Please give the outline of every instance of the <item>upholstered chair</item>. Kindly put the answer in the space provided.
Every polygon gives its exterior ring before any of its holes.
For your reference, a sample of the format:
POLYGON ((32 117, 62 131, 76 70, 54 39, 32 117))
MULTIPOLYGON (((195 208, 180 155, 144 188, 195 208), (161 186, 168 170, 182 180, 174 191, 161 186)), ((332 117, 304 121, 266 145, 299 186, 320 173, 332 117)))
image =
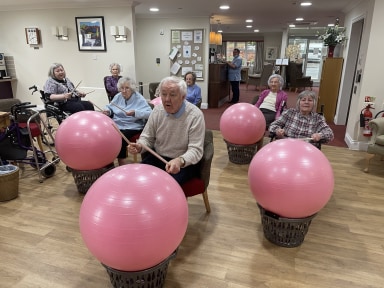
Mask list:
POLYGON ((368 145, 366 157, 365 156, 366 162, 364 172, 369 172, 369 167, 370 161, 375 155, 379 155, 383 161, 384 156, 384 117, 380 117, 372 120, 369 123, 370 128, 371 126, 372 131, 372 135, 368 145))

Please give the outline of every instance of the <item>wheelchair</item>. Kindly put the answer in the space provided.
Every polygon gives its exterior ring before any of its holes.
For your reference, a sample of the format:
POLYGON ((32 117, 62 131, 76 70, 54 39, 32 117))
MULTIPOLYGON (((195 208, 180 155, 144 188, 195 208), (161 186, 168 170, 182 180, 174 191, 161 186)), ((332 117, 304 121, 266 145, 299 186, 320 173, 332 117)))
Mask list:
MULTIPOLYGON (((321 146, 326 142, 323 139, 317 142, 314 141, 310 139, 303 139, 303 141, 305 141, 311 144, 320 150, 321 150, 321 146)), ((271 142, 278 139, 276 133, 272 132, 269 132, 270 143, 271 142)), ((320 108, 320 112, 316 112, 320 115, 323 116, 324 114, 324 105, 321 105, 320 108)), ((283 108, 287 105, 286 104, 285 102, 283 108)), ((287 136, 284 136, 284 138, 287 138, 287 136)))
POLYGON ((41 137, 48 143, 48 138, 52 138, 52 134, 44 135, 42 126, 47 130, 47 124, 43 120, 46 116, 46 110, 37 111, 32 109, 37 105, 31 105, 30 102, 25 102, 20 104, 16 104, 11 107, 10 124, 0 135, 0 155, 1 163, 6 162, 10 162, 18 164, 27 164, 38 170, 39 181, 43 183, 43 179, 52 177, 55 173, 56 169, 56 165, 60 160, 56 152, 50 148, 45 151, 37 149, 34 144, 35 137, 41 137), (52 160, 48 161, 47 154, 50 154, 52 160))
MULTIPOLYGON (((325 143, 324 140, 319 140, 321 141, 316 142, 310 139, 303 139, 303 141, 305 141, 311 144, 320 150, 323 143, 325 143)), ((277 134, 273 132, 269 132, 270 143, 278 139, 276 135, 277 134)), ((288 137, 285 136, 285 137, 281 139, 288 138, 288 137)), ((294 139, 296 138, 292 138, 290 139, 294 139)))
MULTIPOLYGON (((32 96, 35 92, 39 91, 40 95, 40 99, 41 99, 44 105, 46 113, 46 119, 45 123, 47 124, 47 131, 44 126, 43 135, 52 135, 52 139, 56 139, 55 138, 56 131, 58 127, 66 118, 70 116, 70 113, 63 110, 61 106, 62 103, 59 101, 52 101, 46 97, 44 91, 38 89, 36 85, 34 85, 28 88, 32 91, 32 96)), ((54 146, 54 141, 47 143, 43 141, 46 145, 54 146)), ((47 138, 50 139, 50 137, 47 138)))

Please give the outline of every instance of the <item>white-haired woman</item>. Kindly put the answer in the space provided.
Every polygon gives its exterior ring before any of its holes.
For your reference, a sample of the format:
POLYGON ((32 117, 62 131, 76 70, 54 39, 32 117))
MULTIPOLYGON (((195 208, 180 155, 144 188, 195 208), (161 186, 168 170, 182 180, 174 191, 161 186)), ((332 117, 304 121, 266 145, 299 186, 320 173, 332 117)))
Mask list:
POLYGON ((284 85, 284 81, 283 77, 277 74, 274 74, 269 77, 268 82, 269 89, 262 91, 257 102, 256 102, 255 106, 259 108, 263 114, 265 118, 267 127, 275 120, 280 117, 281 111, 284 104, 287 100, 287 93, 282 90, 284 85))
MULTIPOLYGON (((111 117, 124 136, 128 139, 142 132, 146 121, 149 117, 152 111, 152 110, 144 97, 140 93, 136 91, 134 81, 128 77, 123 77, 118 80, 117 87, 120 92, 114 97, 109 105, 107 105, 104 114, 111 117)), ((117 157, 119 165, 123 165, 129 163, 126 161, 127 155, 127 145, 126 141, 122 139, 122 144, 121 149, 117 157)))
POLYGON ((110 64, 109 69, 112 75, 104 77, 104 83, 108 98, 109 102, 111 102, 111 101, 115 95, 119 92, 117 86, 118 81, 121 77, 120 74, 121 70, 121 66, 117 63, 114 63, 110 64))

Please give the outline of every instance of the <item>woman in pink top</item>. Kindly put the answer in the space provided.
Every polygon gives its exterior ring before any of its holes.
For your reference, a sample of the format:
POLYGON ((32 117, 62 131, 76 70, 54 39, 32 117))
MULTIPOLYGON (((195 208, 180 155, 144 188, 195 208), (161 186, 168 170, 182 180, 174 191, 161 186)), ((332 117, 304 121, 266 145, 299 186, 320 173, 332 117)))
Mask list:
POLYGON ((287 100, 287 93, 282 90, 284 85, 284 81, 283 77, 277 74, 274 74, 269 77, 268 82, 269 89, 262 91, 257 102, 256 102, 255 106, 259 108, 263 114, 265 118, 267 127, 276 119, 280 117, 281 111, 287 100))

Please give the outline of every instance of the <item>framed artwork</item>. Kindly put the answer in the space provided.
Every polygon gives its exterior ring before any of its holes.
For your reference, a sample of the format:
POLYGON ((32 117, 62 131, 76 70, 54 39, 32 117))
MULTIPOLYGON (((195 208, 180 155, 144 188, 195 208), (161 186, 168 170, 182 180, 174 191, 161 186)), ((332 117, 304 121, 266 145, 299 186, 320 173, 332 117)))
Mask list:
POLYGON ((266 55, 265 59, 268 60, 275 60, 277 57, 277 47, 267 47, 266 50, 266 55))
POLYGON ((105 29, 104 22, 104 16, 96 16, 94 17, 75 17, 78 45, 79 51, 106 51, 105 29))

